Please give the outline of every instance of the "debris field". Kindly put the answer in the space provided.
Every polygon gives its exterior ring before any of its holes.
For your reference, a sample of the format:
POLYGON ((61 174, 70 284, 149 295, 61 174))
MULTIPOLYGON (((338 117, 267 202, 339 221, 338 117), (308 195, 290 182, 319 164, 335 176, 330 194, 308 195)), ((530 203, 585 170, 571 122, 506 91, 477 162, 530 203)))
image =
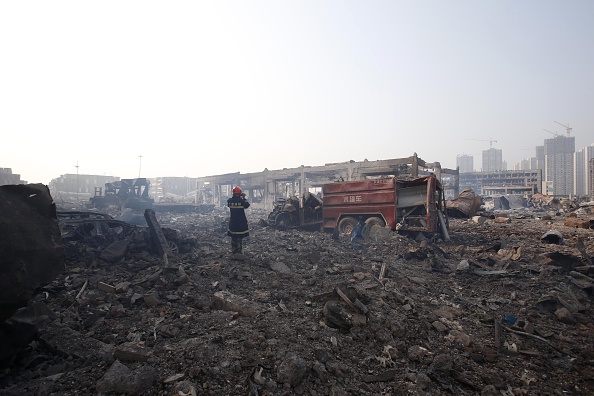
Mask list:
POLYGON ((585 395, 594 393, 594 325, 592 317, 594 229, 588 228, 591 212, 573 213, 556 209, 494 211, 472 218, 449 218, 451 241, 407 237, 375 225, 366 232, 362 248, 352 249, 348 235, 335 236, 318 231, 276 230, 266 225, 267 212, 251 209, 247 211, 251 231, 242 255, 231 255, 230 239, 226 236, 227 212, 218 208, 209 213, 156 213, 170 248, 164 257, 151 243, 147 227, 135 227, 112 239, 80 235, 73 239, 72 228, 62 227, 66 257, 65 271, 39 290, 26 308, 22 308, 7 322, 33 324, 36 330, 15 353, 1 361, 0 395, 345 395, 585 395))

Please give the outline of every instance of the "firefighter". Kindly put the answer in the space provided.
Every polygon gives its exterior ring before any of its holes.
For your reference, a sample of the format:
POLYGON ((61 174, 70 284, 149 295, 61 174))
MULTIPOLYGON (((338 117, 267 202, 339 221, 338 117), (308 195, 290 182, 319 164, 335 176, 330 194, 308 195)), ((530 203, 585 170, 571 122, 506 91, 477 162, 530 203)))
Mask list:
POLYGON ((245 213, 245 211, 250 205, 240 187, 236 186, 232 189, 233 196, 227 200, 227 205, 230 210, 230 215, 229 226, 227 234, 231 237, 232 252, 233 254, 242 253, 242 238, 249 236, 248 222, 245 213))
POLYGON ((351 243, 351 247, 356 250, 360 250, 365 247, 364 236, 364 230, 366 225, 362 218, 363 217, 359 217, 359 221, 352 230, 350 236, 351 243))

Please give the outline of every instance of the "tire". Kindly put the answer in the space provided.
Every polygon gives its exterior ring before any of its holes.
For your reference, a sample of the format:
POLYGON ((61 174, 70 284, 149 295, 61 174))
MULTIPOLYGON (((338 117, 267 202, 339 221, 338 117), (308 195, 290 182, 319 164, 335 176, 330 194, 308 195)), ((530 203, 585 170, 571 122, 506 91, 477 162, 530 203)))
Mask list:
POLYGON ((351 217, 344 217, 339 221, 338 226, 339 233, 344 234, 350 234, 355 226, 356 226, 358 222, 355 218, 351 217))
POLYGON ((168 241, 168 245, 171 253, 175 255, 176 255, 180 252, 179 251, 178 245, 171 241, 168 241))
POLYGON ((385 222, 382 218, 378 217, 370 217, 365 221, 366 227, 366 228, 371 229, 371 227, 376 225, 381 227, 385 227, 386 223, 385 222))
POLYGON ((276 224, 275 217, 276 219, 277 213, 273 212, 271 212, 268 217, 267 220, 268 223, 271 224, 276 224))
POLYGON ((369 217, 365 222, 365 226, 363 234, 365 239, 369 239, 370 238, 373 227, 375 227, 384 228, 386 224, 384 220, 382 218, 378 217, 369 217))
POLYGON ((275 228, 279 230, 285 231, 289 229, 292 225, 290 217, 287 213, 282 213, 277 216, 277 217, 275 221, 275 228))

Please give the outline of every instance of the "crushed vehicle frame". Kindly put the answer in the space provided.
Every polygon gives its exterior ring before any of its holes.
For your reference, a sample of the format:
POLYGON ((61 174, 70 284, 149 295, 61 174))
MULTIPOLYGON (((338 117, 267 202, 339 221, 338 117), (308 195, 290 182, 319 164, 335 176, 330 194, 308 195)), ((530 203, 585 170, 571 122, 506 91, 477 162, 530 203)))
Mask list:
POLYGON ((322 199, 313 193, 307 192, 302 199, 295 196, 287 198, 281 198, 274 202, 274 206, 273 210, 268 217, 268 224, 271 226, 281 230, 286 230, 290 228, 303 227, 319 227, 322 223, 322 199))
POLYGON ((100 238, 112 242, 116 240, 121 239, 133 233, 138 227, 117 219, 107 218, 89 218, 67 219, 62 218, 59 222, 60 229, 63 241, 67 242, 72 241, 81 241, 90 238, 100 238))

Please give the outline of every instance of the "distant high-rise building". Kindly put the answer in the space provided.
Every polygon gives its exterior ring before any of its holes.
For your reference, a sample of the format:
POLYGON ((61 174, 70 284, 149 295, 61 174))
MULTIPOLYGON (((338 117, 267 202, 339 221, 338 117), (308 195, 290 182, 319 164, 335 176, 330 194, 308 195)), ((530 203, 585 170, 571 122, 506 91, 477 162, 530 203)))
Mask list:
POLYGON ((473 159, 473 155, 462 154, 457 156, 457 167, 459 168, 459 172, 462 173, 468 173, 473 172, 474 168, 473 159))
POLYGON ((536 168, 533 169, 539 169, 543 170, 543 175, 544 173, 545 162, 544 155, 544 145, 542 146, 536 146, 536 168))
POLYGON ((531 157, 530 160, 530 168, 531 170, 540 169, 538 165, 538 161, 536 157, 531 157))
POLYGON ((594 158, 590 160, 589 173, 590 177, 589 178, 590 182, 589 186, 589 190, 590 200, 594 200, 594 158))
POLYGON ((505 170, 504 164, 502 158, 502 149, 490 148, 490 149, 482 151, 482 172, 488 172, 505 170))
POLYGON ((528 159, 524 159, 518 162, 514 165, 514 170, 532 170, 539 169, 537 166, 537 162, 536 157, 532 157, 528 159))
POLYGON ((594 156, 594 143, 592 145, 585 147, 574 153, 574 188, 573 193, 578 196, 584 196, 589 195, 590 187, 590 178, 589 171, 590 161, 594 156))
POLYGON ((574 165, 575 137, 565 136, 557 136, 550 139, 545 139, 544 150, 545 163, 544 170, 544 181, 552 185, 553 195, 564 196, 568 196, 574 192, 574 165))

